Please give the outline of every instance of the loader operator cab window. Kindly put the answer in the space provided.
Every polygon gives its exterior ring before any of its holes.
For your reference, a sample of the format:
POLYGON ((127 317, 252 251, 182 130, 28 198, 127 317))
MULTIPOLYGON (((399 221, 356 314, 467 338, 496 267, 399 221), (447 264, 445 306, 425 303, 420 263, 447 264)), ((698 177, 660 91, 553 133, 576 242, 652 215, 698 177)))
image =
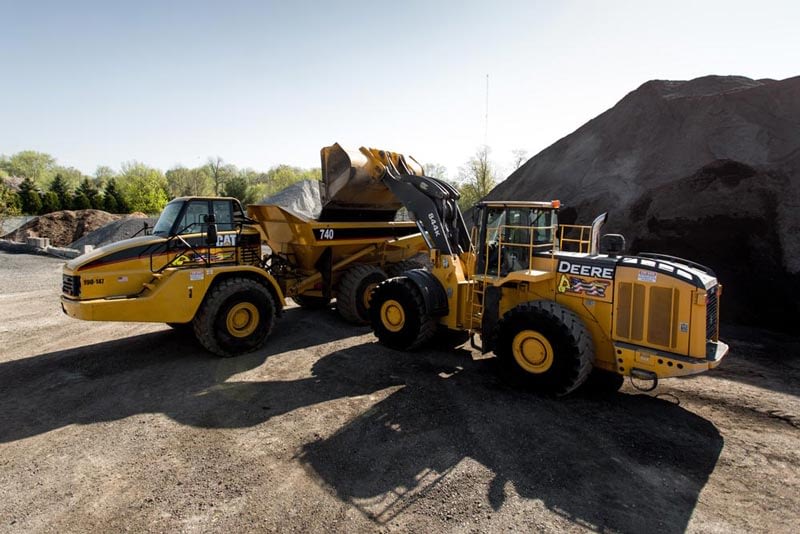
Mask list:
POLYGON ((509 272, 528 269, 530 265, 532 256, 541 253, 550 253, 553 249, 553 226, 556 220, 555 210, 529 207, 491 207, 486 209, 485 228, 481 230, 484 245, 479 253, 478 266, 488 274, 505 276, 509 272))

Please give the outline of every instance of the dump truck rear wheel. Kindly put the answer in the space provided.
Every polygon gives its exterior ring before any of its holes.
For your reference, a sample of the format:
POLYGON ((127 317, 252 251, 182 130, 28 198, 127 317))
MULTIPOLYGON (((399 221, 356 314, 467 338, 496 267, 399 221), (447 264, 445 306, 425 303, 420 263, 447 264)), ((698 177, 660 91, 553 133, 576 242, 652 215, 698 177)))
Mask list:
POLYGON ((575 313, 554 302, 548 301, 536 301, 519 305, 506 314, 499 325, 499 337, 496 351, 506 376, 514 383, 542 392, 559 396, 569 394, 583 384, 591 372, 594 359, 594 351, 591 335, 586 327, 575 313))
POLYGON ((329 298, 316 296, 302 295, 296 295, 291 298, 300 306, 307 309, 323 309, 329 306, 331 299, 329 298))
POLYGON ((373 331, 381 343, 392 348, 400 350, 412 350, 419 347, 432 338, 436 332, 438 321, 427 312, 422 294, 417 286, 405 277, 397 277, 385 281, 377 287, 373 293, 369 312, 373 331))
POLYGON ((382 282, 387 279, 386 273, 378 267, 370 265, 360 264, 352 267, 345 272, 340 281, 337 296, 337 307, 340 314, 347 321, 356 324, 367 324, 369 320, 369 310, 372 291, 382 282))
POLYGON ((212 288, 192 323, 196 337, 205 348, 218 356, 231 357, 258 349, 264 344, 272 329, 275 321, 276 311, 274 300, 268 289, 255 280, 244 278, 231 278, 220 282, 212 288))

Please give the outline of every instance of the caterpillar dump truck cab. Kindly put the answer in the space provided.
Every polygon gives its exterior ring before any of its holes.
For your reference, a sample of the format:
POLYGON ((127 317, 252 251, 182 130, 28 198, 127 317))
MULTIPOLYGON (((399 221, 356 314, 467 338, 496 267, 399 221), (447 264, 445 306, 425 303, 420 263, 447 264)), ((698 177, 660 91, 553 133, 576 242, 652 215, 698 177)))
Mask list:
POLYGON ((337 144, 322 150, 323 170, 322 197, 327 200, 320 218, 310 219, 278 205, 251 205, 246 212, 235 198, 183 197, 170 201, 149 233, 100 248, 66 263, 63 272, 62 310, 77 319, 101 321, 164 322, 176 328, 190 328, 208 350, 224 357, 258 349, 266 340, 288 297, 305 307, 326 306, 335 298, 340 315, 353 323, 367 324, 370 290, 390 275, 421 265, 414 259, 428 247, 412 221, 393 221, 398 208, 387 208, 379 191, 385 187, 369 187, 382 161, 403 167, 408 172, 422 172, 401 154, 373 149, 350 153, 337 144))
POLYGON ((470 236, 456 203, 458 194, 452 187, 433 178, 403 175, 389 168, 383 178, 406 206, 428 242, 433 267, 429 272, 416 270, 384 282, 374 290, 370 311, 373 330, 382 343, 401 350, 416 349, 444 328, 480 336, 482 352, 494 351, 509 377, 544 392, 564 396, 589 380, 603 387, 620 388, 624 375, 653 380, 703 372, 718 365, 729 349, 719 338, 719 302, 721 288, 712 270, 688 260, 656 254, 624 255, 624 238, 616 235, 600 236, 605 214, 588 226, 558 225, 559 202, 480 202, 475 209, 474 227, 470 236))

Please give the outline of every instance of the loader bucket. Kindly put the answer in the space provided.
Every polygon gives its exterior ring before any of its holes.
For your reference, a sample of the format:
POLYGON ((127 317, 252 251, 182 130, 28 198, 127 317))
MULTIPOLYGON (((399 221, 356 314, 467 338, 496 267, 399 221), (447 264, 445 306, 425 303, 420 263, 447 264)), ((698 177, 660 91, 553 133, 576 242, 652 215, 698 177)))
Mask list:
POLYGON ((322 183, 321 188, 322 211, 319 220, 324 222, 369 220, 370 221, 392 221, 402 204, 384 184, 382 178, 387 166, 392 164, 400 173, 411 174, 422 174, 422 167, 412 158, 386 151, 361 147, 359 151, 348 151, 337 143, 321 150, 322 183))

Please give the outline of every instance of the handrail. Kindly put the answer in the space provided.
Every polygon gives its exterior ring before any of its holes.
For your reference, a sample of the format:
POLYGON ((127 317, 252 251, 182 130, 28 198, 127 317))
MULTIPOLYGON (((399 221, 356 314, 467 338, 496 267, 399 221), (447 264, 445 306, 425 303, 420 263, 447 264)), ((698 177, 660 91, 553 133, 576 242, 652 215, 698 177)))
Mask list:
POLYGON ((559 225, 560 230, 559 241, 559 249, 563 250, 565 249, 564 244, 577 244, 577 252, 582 253, 588 253, 591 248, 591 233, 592 227, 584 225, 570 225, 563 224, 559 225), (577 230, 579 232, 577 237, 565 237, 568 232, 574 232, 577 230))
MULTIPOLYGON (((164 246, 165 251, 169 251, 170 245, 176 239, 180 241, 185 247, 177 252, 171 259, 158 269, 154 271, 153 258, 157 251, 157 249, 151 252, 149 257, 150 269, 151 273, 160 273, 173 265, 176 260, 189 250, 195 253, 202 261, 206 268, 211 265, 210 256, 210 249, 213 247, 207 243, 205 247, 196 247, 191 244, 182 237, 182 232, 187 229, 195 225, 202 225, 202 223, 191 223, 182 229, 177 233, 168 237, 166 241, 160 244, 164 246), (201 252, 204 248, 205 253, 201 252)), ((235 248, 240 248, 240 237, 242 233, 244 224, 236 222, 232 223, 237 227, 234 230, 237 236, 235 248)), ((202 240, 206 237, 206 233, 201 231, 199 234, 202 240)), ((240 261, 237 253, 236 258, 236 262, 240 261)))

